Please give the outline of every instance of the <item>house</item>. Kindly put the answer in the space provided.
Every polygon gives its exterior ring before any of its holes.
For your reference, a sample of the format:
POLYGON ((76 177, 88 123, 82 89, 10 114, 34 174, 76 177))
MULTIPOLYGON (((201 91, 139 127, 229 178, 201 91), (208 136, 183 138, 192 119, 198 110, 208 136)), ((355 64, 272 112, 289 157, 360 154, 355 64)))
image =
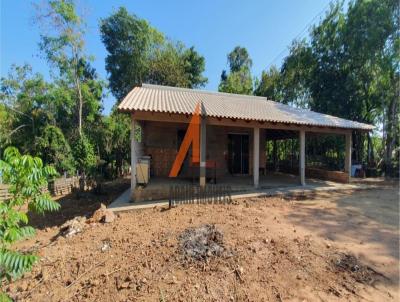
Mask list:
POLYGON ((249 96, 146 84, 135 88, 123 99, 117 108, 122 112, 130 113, 131 119, 131 193, 134 200, 158 199, 167 198, 169 186, 173 183, 195 182, 204 187, 207 182, 230 183, 239 189, 264 187, 268 181, 273 182, 276 176, 267 176, 265 141, 270 137, 291 138, 295 137, 299 140, 298 160, 298 177, 294 180, 302 185, 306 185, 306 177, 312 177, 338 180, 344 182, 349 181, 351 168, 351 145, 352 131, 371 131, 373 126, 336 117, 296 108, 269 100, 264 97, 249 96), (336 173, 307 169, 305 161, 305 147, 306 133, 323 134, 333 134, 345 136, 345 169, 336 173), (200 159, 198 164, 191 162, 191 149, 180 168, 178 177, 168 177, 196 108, 201 103, 200 124, 200 159), (151 179, 145 188, 137 186, 138 160, 143 156, 151 157, 150 169, 151 179))

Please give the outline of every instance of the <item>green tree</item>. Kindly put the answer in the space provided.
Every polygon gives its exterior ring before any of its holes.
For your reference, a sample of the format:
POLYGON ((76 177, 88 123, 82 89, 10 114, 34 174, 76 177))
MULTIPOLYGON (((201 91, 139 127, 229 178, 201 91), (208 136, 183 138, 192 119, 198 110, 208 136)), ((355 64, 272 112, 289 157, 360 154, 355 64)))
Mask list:
POLYGON ((102 137, 102 141, 104 153, 104 157, 106 158, 109 163, 116 163, 113 165, 115 169, 113 176, 119 176, 122 174, 123 162, 129 162, 130 156, 130 117, 125 114, 119 113, 114 109, 110 116, 104 118, 104 131, 102 137))
POLYGON ((182 55, 183 64, 184 68, 184 72, 188 78, 188 88, 196 88, 204 86, 208 81, 208 79, 202 75, 205 70, 205 58, 198 53, 193 46, 184 51, 182 55))
POLYGON ((0 92, 1 112, 7 119, 0 122, 2 126, 1 132, 3 133, 1 140, 3 143, 2 149, 8 145, 14 145, 19 146, 22 151, 35 154, 35 145, 36 139, 40 136, 41 130, 44 126, 50 123, 54 123, 54 117, 49 109, 48 95, 52 88, 52 85, 46 83, 40 74, 33 74, 32 69, 29 65, 19 66, 13 65, 7 77, 0 78, 0 92))
POLYGON ((86 136, 83 134, 77 138, 74 143, 72 149, 77 168, 82 174, 82 172, 86 174, 91 174, 96 166, 97 161, 94 148, 92 144, 86 136))
POLYGON ((207 81, 207 79, 201 75, 205 68, 205 62, 204 57, 200 56, 192 47, 189 49, 185 49, 185 46, 181 42, 173 43, 168 41, 161 47, 155 50, 149 62, 149 67, 148 74, 146 77, 146 82, 162 85, 192 88, 203 86, 207 81))
POLYGON ((107 18, 100 20, 100 27, 101 37, 108 53, 106 60, 106 69, 109 74, 109 84, 111 91, 117 100, 121 100, 133 87, 141 84, 145 79, 148 72, 149 64, 149 60, 153 49, 157 49, 164 41, 164 36, 150 25, 146 20, 141 19, 134 15, 129 14, 125 7, 120 7, 118 11, 107 18))
MULTIPOLYGON (((4 160, 0 160, 0 170, 4 182, 9 185, 9 191, 11 198, 0 203, 0 278, 2 282, 5 278, 9 281, 19 277, 25 272, 31 269, 34 263, 38 260, 37 256, 27 253, 23 253, 11 248, 12 244, 18 241, 36 234, 34 228, 28 225, 28 217, 22 207, 27 205, 29 210, 41 213, 58 210, 61 206, 51 199, 49 193, 43 191, 47 186, 47 179, 55 175, 56 171, 52 167, 48 166, 44 167, 40 158, 27 155, 21 155, 17 149, 13 147, 8 147, 4 153, 4 160)), ((5 298, 5 295, 0 293, 0 298, 5 298)))
POLYGON ((315 59, 312 53, 311 47, 307 44, 306 40, 297 41, 297 40, 292 43, 290 50, 290 55, 284 59, 281 70, 281 86, 283 103, 292 105, 293 106, 301 108, 309 108, 312 103, 312 98, 310 88, 310 84, 312 72, 316 65, 315 59))
POLYGON ((237 72, 241 70, 244 67, 248 69, 251 69, 252 65, 252 61, 246 48, 240 47, 241 46, 236 46, 233 50, 233 51, 228 54, 228 63, 230 68, 230 72, 237 72))
POLYGON ((132 88, 146 82, 155 84, 193 88, 202 86, 208 81, 202 74, 205 68, 205 59, 195 51, 194 46, 188 49, 180 42, 174 43, 165 38, 163 34, 153 27, 145 20, 141 19, 134 15, 129 13, 125 8, 121 7, 118 11, 107 18, 101 20, 100 24, 100 28, 102 40, 109 54, 106 59, 106 69, 109 74, 109 83, 111 91, 118 101, 125 97, 132 88))
POLYGON ((247 68, 243 68, 236 72, 231 73, 227 76, 225 80, 222 80, 219 86, 218 90, 221 92, 231 93, 238 94, 244 94, 248 95, 252 94, 253 90, 253 84, 250 72, 247 68))
POLYGON ((0 103, 0 155, 4 151, 5 147, 10 144, 10 135, 12 127, 12 121, 11 116, 9 112, 4 104, 0 103))
POLYGON ((241 94, 253 94, 253 83, 251 73, 252 60, 250 58, 247 49, 237 46, 233 51, 228 54, 227 58, 230 69, 229 75, 224 69, 221 75, 221 81, 218 90, 222 92, 241 94))
MULTIPOLYGON (((341 3, 333 6, 324 20, 312 30, 312 44, 313 53, 318 64, 313 70, 311 89, 313 96, 313 108, 320 111, 363 122, 376 124, 382 115, 385 107, 389 105, 391 99, 390 95, 395 95, 396 84, 390 87, 383 84, 387 79, 385 70, 394 75, 392 79, 399 78, 395 71, 399 55, 390 57, 388 53, 396 53, 396 39, 398 40, 399 29, 397 25, 399 5, 397 1, 387 0, 385 1, 358 1, 350 2, 347 14, 343 14, 341 3), (390 63, 385 66, 391 68, 385 68, 384 62, 390 63), (385 91, 386 96, 381 95, 385 91)), ((363 161, 365 155, 363 149, 365 136, 360 133, 354 133, 353 139, 356 150, 355 155, 356 161, 363 161)), ((367 134, 369 154, 371 154, 372 143, 371 138, 367 134)), ((389 120, 396 120, 395 116, 389 120)))
POLYGON ((188 78, 184 71, 184 61, 182 60, 183 52, 183 46, 180 42, 176 45, 169 42, 154 51, 151 58, 148 63, 149 64, 149 68, 145 77, 145 81, 149 83, 159 84, 160 85, 173 86, 188 87, 190 83, 188 78))
MULTIPOLYGON (((355 0, 350 2, 346 14, 343 9, 343 2, 337 2, 332 4, 325 17, 316 25, 311 28, 309 41, 293 41, 289 56, 285 58, 281 71, 282 94, 284 102, 311 109, 316 111, 371 124, 383 124, 383 141, 386 145, 384 157, 387 169, 391 169, 391 160, 394 156, 393 150, 398 149, 399 123, 398 95, 399 69, 399 2, 394 0, 370 1, 355 0)), ((354 159, 358 162, 374 163, 374 145, 370 134, 355 132, 353 136, 354 152, 354 159), (364 145, 368 145, 368 153, 364 152, 364 145)))
POLYGON ((49 125, 44 128, 42 135, 38 138, 37 143, 37 150, 38 154, 43 160, 46 164, 50 164, 54 166, 59 173, 66 172, 72 174, 74 171, 74 160, 72 156, 71 149, 62 132, 58 127, 49 125))
POLYGON ((90 66, 89 62, 92 58, 86 55, 84 49, 84 44, 85 25, 82 18, 77 14, 74 2, 71 0, 49 0, 44 7, 39 7, 38 12, 38 19, 44 29, 39 45, 41 50, 52 67, 56 67, 58 71, 58 76, 54 75, 56 77, 58 86, 64 89, 63 94, 67 94, 69 99, 73 101, 75 119, 74 119, 79 135, 83 135, 83 122, 88 116, 90 119, 90 112, 85 115, 85 104, 87 109, 96 112, 101 109, 102 83, 96 79, 94 69, 90 66))
POLYGON ((255 95, 267 97, 269 99, 274 101, 281 102, 283 98, 282 93, 281 80, 282 82, 280 71, 275 67, 277 66, 273 66, 268 70, 262 72, 261 79, 256 88, 254 92, 255 95))

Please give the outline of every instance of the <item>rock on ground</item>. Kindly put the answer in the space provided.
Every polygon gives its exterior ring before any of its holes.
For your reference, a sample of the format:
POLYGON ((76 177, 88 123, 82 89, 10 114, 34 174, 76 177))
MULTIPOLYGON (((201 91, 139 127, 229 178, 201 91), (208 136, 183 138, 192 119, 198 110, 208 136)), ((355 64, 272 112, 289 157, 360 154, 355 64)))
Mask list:
POLYGON ((86 225, 86 218, 82 216, 79 216, 66 222, 61 226, 60 231, 61 235, 68 238, 78 233, 82 232, 86 225))
POLYGON ((97 222, 110 223, 114 221, 116 217, 113 211, 110 210, 106 208, 107 207, 103 204, 101 204, 100 208, 94 212, 93 216, 92 217, 89 222, 97 222))

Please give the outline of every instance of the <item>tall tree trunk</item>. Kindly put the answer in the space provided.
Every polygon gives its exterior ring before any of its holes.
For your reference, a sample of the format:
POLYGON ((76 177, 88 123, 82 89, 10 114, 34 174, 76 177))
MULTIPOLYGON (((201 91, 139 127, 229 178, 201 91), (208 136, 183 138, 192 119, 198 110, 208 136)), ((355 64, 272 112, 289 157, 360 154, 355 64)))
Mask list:
POLYGON ((398 106, 397 97, 391 98, 387 112, 386 127, 385 155, 384 157, 385 159, 385 176, 388 177, 392 176, 392 155, 395 143, 396 137, 399 133, 399 119, 398 106))
POLYGON ((80 81, 78 78, 77 82, 78 86, 79 105, 78 116, 78 123, 79 135, 82 136, 82 117, 83 105, 83 101, 81 89, 80 81))
POLYGON ((75 80, 75 84, 77 92, 78 98, 78 128, 79 136, 82 136, 82 120, 83 102, 83 98, 82 94, 80 78, 79 71, 79 60, 77 47, 73 47, 74 57, 74 61, 75 75, 74 73, 75 80))

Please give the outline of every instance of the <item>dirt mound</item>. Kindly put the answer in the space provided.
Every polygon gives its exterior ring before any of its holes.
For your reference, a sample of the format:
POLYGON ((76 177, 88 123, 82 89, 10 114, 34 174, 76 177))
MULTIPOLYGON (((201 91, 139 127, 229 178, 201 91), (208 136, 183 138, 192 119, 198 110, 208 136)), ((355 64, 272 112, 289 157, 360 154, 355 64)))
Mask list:
POLYGON ((367 284, 371 284, 375 282, 379 277, 385 277, 368 266, 361 263, 354 255, 342 253, 338 253, 333 256, 332 263, 337 271, 347 272, 358 282, 367 284))
POLYGON ((178 239, 179 241, 179 247, 182 254, 184 255, 186 260, 190 259, 199 260, 207 260, 208 257, 222 256, 226 254, 226 250, 223 243, 223 234, 213 225, 209 224, 205 224, 195 228, 189 228, 179 235, 178 239))

